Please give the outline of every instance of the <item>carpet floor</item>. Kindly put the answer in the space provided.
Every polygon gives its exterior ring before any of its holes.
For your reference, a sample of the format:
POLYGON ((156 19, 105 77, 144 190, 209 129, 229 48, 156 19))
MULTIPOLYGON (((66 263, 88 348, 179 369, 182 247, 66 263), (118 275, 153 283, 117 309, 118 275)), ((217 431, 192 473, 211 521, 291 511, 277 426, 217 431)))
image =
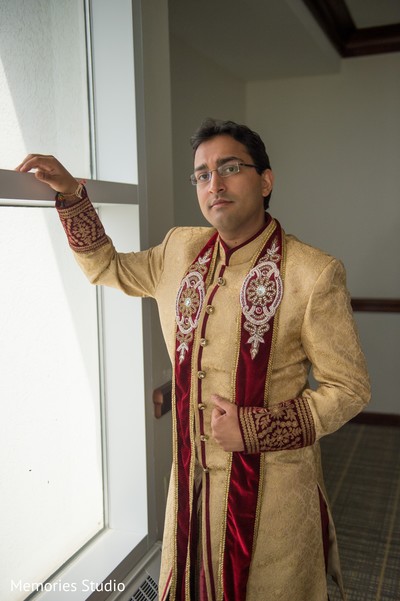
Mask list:
MULTIPOLYGON (((349 423, 335 433, 321 440, 325 482, 331 505, 337 532, 342 569, 347 597, 347 601, 400 601, 400 427, 349 423)), ((330 601, 339 601, 340 597, 333 586, 329 585, 330 601)))

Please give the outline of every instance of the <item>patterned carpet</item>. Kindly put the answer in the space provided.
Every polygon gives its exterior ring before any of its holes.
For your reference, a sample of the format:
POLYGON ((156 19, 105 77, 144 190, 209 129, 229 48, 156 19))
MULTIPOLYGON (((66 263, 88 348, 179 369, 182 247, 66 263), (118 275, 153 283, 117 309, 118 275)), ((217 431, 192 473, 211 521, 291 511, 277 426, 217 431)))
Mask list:
MULTIPOLYGON (((321 442, 325 479, 337 530, 343 574, 348 601, 400 601, 400 428, 395 426, 384 426, 349 423, 337 432, 325 438, 321 442)), ((329 588, 330 601, 339 601, 340 598, 334 588, 329 588)))

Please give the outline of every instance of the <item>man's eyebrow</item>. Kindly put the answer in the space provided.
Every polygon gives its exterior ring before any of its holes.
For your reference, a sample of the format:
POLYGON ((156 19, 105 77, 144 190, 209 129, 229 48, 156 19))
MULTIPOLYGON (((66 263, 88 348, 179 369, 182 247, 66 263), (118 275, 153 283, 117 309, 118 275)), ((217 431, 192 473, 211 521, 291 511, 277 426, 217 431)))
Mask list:
POLYGON ((217 160, 217 164, 220 165, 221 165, 225 164, 229 162, 236 161, 242 162, 244 160, 236 156, 229 156, 217 160))
MULTIPOLYGON (((237 161, 242 162, 243 160, 242 158, 235 156, 228 156, 226 157, 218 158, 216 162, 218 166, 234 161, 237 161)), ((208 170, 208 166, 204 163, 200 165, 196 167, 195 167, 194 171, 196 172, 201 171, 208 170)))

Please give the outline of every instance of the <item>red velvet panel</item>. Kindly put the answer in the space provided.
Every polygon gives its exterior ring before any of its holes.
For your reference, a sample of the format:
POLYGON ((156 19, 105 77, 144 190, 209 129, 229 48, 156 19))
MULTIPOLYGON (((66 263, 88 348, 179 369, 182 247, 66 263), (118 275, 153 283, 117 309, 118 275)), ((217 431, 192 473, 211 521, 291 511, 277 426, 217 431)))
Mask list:
MULTIPOLYGON (((177 515, 176 562, 175 580, 176 584, 176 601, 186 601, 186 584, 185 575, 191 558, 195 553, 194 548, 195 540, 191 540, 192 532, 196 535, 196 529, 192 513, 193 509, 190 505, 190 487, 194 485, 190 481, 190 467, 192 459, 190 423, 190 390, 193 341, 193 335, 188 340, 189 349, 184 359, 180 362, 179 340, 176 341, 175 380, 174 388, 175 392, 177 452, 175 458, 177 469, 178 500, 177 515)), ((210 249, 215 245, 216 233, 199 254, 194 263, 210 249)), ((203 276, 205 281, 209 267, 209 262, 203 276)), ((190 569, 194 570, 195 564, 191 561, 190 569)), ((192 498, 196 498, 194 489, 192 498)), ((198 391, 201 395, 200 383, 198 391)), ((196 513, 196 506, 193 511, 196 513)), ((190 580, 194 581, 191 575, 190 580)))
MULTIPOLYGON (((256 520, 256 514, 260 480, 260 462, 261 458, 260 454, 248 455, 241 453, 233 453, 230 485, 229 489, 224 562, 223 570, 224 596, 224 601, 244 601, 246 597, 247 581, 251 562, 256 520)), ((244 328, 245 318, 242 314, 242 337, 236 377, 236 401, 238 405, 264 406, 264 392, 272 343, 272 336, 274 324, 274 316, 269 323, 269 329, 264 335, 264 341, 260 346, 257 354, 252 358, 250 352, 250 345, 246 343, 249 337, 248 333, 244 328)), ((276 230, 266 244, 258 260, 265 256, 271 239, 276 239, 276 230)), ((278 245, 281 253, 282 247, 282 237, 281 230, 278 224, 278 245)))

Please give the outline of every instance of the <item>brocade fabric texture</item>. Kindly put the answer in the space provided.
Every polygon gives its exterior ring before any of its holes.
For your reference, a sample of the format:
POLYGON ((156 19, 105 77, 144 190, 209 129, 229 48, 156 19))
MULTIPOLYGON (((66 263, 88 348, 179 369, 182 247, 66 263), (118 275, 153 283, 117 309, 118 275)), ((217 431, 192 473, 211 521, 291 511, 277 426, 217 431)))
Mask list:
POLYGON ((239 420, 246 453, 254 453, 270 451, 292 450, 311 445, 315 442, 316 437, 314 423, 308 402, 299 397, 279 404, 270 408, 250 407, 238 407, 239 420))
POLYGON ((70 247, 76 252, 81 253, 88 253, 96 250, 108 243, 108 239, 105 233, 104 228, 97 214, 88 198, 83 198, 82 200, 67 208, 57 207, 61 222, 66 233, 70 247))

